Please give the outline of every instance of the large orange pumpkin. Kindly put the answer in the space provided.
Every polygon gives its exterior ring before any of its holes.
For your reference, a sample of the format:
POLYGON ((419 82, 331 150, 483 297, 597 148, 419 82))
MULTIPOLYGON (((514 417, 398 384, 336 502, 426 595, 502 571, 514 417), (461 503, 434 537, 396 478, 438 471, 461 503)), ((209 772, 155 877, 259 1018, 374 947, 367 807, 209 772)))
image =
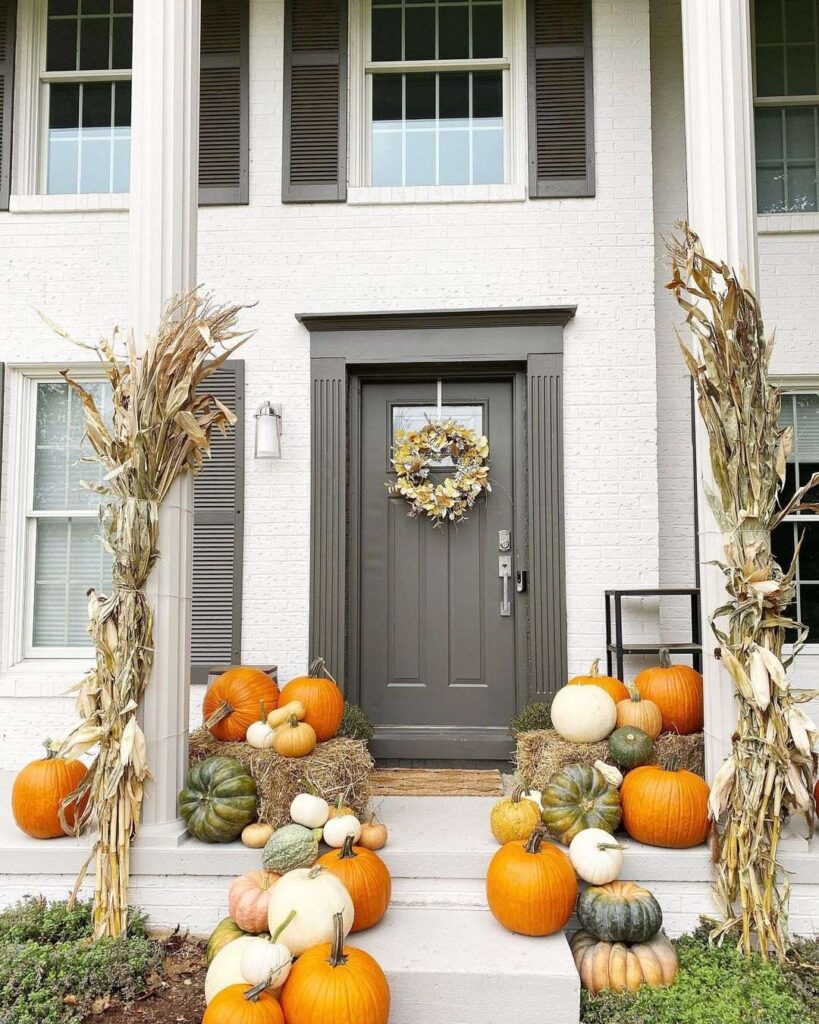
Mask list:
POLYGON ((248 727, 259 718, 260 704, 275 708, 279 699, 279 688, 263 671, 254 668, 237 666, 230 668, 216 679, 207 691, 203 703, 203 715, 205 726, 217 740, 225 742, 240 742, 245 740, 248 727))
POLYGON ((279 702, 281 706, 292 701, 300 701, 306 709, 305 721, 314 729, 319 743, 334 738, 340 727, 344 711, 344 698, 335 681, 326 670, 323 659, 319 658, 310 665, 307 676, 296 677, 286 684, 280 695, 279 702))
POLYGON ((202 1024, 285 1024, 285 1020, 280 1006, 276 998, 267 990, 260 990, 259 986, 254 988, 247 984, 235 984, 224 988, 211 1000, 202 1019, 202 1024))
POLYGON ((281 993, 281 1005, 287 1024, 388 1024, 390 1009, 390 990, 385 975, 375 960, 366 951, 343 946, 343 921, 340 913, 334 916, 334 940, 332 944, 323 944, 310 948, 299 956, 292 968, 281 993))
MULTIPOLYGON (((19 828, 33 838, 44 839, 60 837, 66 834, 59 819, 60 804, 73 793, 86 776, 88 769, 78 760, 67 760, 58 756, 46 745, 47 757, 30 762, 20 771, 15 780, 12 791, 12 809, 14 818, 19 828)), ((73 830, 87 803, 88 796, 85 792, 78 802, 67 803, 65 809, 65 819, 69 830, 73 830)))
POLYGON ((701 675, 690 666, 672 664, 668 650, 662 648, 659 653, 660 666, 645 669, 634 679, 634 685, 643 699, 653 701, 659 708, 662 715, 662 727, 664 732, 675 732, 684 735, 702 731, 704 718, 703 699, 703 680, 701 675))
POLYGON ((619 680, 613 677, 600 674, 599 669, 599 659, 595 659, 592 663, 588 674, 576 676, 569 681, 568 685, 595 685, 603 689, 609 694, 616 705, 619 701, 627 699, 629 695, 626 686, 619 680))
POLYGON ((577 883, 574 870, 567 855, 552 843, 543 842, 544 829, 536 829, 528 840, 508 842, 495 853, 489 865, 486 878, 486 892, 490 909, 499 923, 512 932, 533 936, 545 936, 561 930, 568 922, 574 909, 577 896, 577 883))
POLYGON ((654 846, 673 848, 686 848, 704 843, 709 831, 708 807, 709 787, 701 777, 687 770, 678 769, 672 764, 665 768, 655 765, 642 766, 628 772, 621 787, 622 822, 628 833, 639 842, 654 846))
POLYGON ((373 926, 384 916, 391 898, 391 876, 382 859, 375 853, 363 847, 353 845, 353 837, 348 835, 341 850, 334 850, 320 857, 317 862, 337 877, 343 883, 351 898, 354 910, 352 932, 362 931, 373 926))

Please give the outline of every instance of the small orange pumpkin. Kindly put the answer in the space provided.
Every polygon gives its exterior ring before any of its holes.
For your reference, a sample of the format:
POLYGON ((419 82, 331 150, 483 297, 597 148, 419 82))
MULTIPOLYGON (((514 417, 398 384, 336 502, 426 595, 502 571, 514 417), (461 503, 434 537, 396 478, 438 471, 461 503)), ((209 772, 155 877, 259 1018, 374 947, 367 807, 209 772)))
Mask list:
POLYGON ((234 879, 230 886, 228 894, 228 914, 245 933, 260 934, 268 930, 268 906, 272 887, 280 876, 275 873, 262 870, 254 870, 234 879))
POLYGON ((661 711, 663 732, 678 732, 681 736, 702 731, 704 718, 703 695, 703 679, 699 672, 687 665, 673 665, 668 649, 662 648, 659 653, 660 666, 645 669, 634 679, 634 685, 643 699, 653 701, 661 711))
POLYGON ((315 748, 317 740, 315 730, 306 722, 300 722, 294 713, 291 717, 289 722, 279 727, 274 734, 273 745, 274 750, 282 757, 300 758, 309 755, 315 748))
POLYGON ((616 728, 627 727, 636 727, 647 733, 653 741, 661 734, 663 723, 662 714, 659 708, 652 700, 642 699, 638 690, 633 683, 627 686, 629 698, 618 702, 616 706, 616 728))
MULTIPOLYGON (((60 821, 60 806, 77 788, 87 775, 87 769, 80 760, 70 760, 57 756, 46 742, 47 757, 32 761, 19 772, 12 787, 12 810, 15 821, 20 829, 33 838, 42 839, 56 838, 67 834, 60 821)), ((79 802, 73 801, 66 803, 64 814, 69 833, 76 827, 77 819, 81 818, 88 801, 88 793, 81 795, 79 802)))
POLYGON ((259 986, 253 987, 247 984, 235 984, 224 988, 211 1000, 202 1019, 202 1024, 286 1024, 280 1005, 277 1000, 268 990, 259 986))
POLYGON ((376 851, 381 849, 386 845, 388 838, 388 830, 384 824, 376 821, 374 815, 371 815, 370 820, 361 824, 361 834, 358 845, 372 851, 376 851))
POLYGON ((340 792, 335 802, 330 804, 328 817, 331 818, 349 816, 356 816, 355 810, 344 803, 344 794, 340 792))
POLYGON ((352 932, 362 931, 375 925, 384 915, 391 899, 391 876, 384 862, 372 851, 361 846, 353 846, 353 836, 347 836, 341 850, 334 850, 320 857, 317 862, 337 877, 345 886, 353 903, 354 913, 352 932))
POLYGON ((310 665, 307 676, 297 677, 286 684, 279 699, 280 706, 293 701, 300 701, 306 709, 305 721, 314 729, 319 742, 327 741, 335 736, 341 724, 344 711, 344 698, 336 682, 326 669, 323 659, 319 658, 310 665))
POLYGON ((377 962, 364 950, 343 946, 343 915, 339 913, 334 916, 334 943, 314 946, 300 955, 293 966, 281 992, 281 1007, 288 1024, 388 1024, 390 1012, 390 991, 386 977, 377 962))
POLYGON ((628 692, 624 684, 619 680, 613 677, 600 674, 599 669, 599 659, 595 659, 592 663, 588 674, 577 676, 571 679, 567 685, 595 685, 605 690, 616 704, 628 697, 628 692))
POLYGON ((203 717, 205 726, 217 740, 225 742, 240 742, 245 740, 248 727, 259 719, 260 703, 273 708, 279 701, 279 691, 277 685, 263 671, 250 667, 231 667, 216 679, 207 691, 203 703, 203 717))
POLYGON ((622 822, 627 832, 637 841, 648 845, 670 848, 684 848, 696 846, 704 842, 709 832, 708 803, 710 790, 705 781, 699 776, 689 771, 677 768, 673 761, 666 767, 650 765, 638 767, 627 773, 620 790, 622 810, 622 822))
POLYGON ((577 896, 577 882, 574 869, 567 855, 554 844, 543 841, 546 829, 541 828, 533 831, 528 840, 507 842, 494 855, 489 865, 486 878, 486 892, 490 909, 499 923, 512 932, 532 936, 545 936, 556 932, 565 927, 573 912, 577 896))

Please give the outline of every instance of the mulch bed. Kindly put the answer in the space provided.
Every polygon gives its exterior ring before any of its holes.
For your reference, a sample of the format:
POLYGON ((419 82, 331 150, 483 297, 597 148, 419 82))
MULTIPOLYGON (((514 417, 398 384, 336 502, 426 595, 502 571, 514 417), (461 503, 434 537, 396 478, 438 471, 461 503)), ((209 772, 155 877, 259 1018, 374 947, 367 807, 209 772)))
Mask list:
POLYGON ((241 762, 255 780, 259 795, 258 819, 277 828, 289 821, 289 810, 293 797, 303 790, 305 780, 310 781, 327 801, 334 802, 339 795, 360 816, 365 814, 370 795, 369 777, 373 767, 373 761, 364 741, 340 737, 318 744, 311 754, 301 758, 283 758, 271 750, 258 750, 245 743, 219 742, 204 728, 191 733, 189 744, 189 761, 194 763, 215 755, 232 757, 241 762))

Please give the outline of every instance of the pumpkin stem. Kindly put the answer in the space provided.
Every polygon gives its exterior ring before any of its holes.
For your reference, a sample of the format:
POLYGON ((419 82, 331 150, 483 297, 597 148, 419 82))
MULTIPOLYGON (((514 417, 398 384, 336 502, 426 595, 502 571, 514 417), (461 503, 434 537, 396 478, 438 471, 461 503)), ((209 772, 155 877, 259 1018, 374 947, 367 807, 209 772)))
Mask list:
POLYGON ((546 827, 540 826, 533 830, 526 844, 525 849, 527 853, 536 854, 539 850, 543 839, 546 838, 547 832, 546 827))
POLYGON ((233 713, 235 709, 227 700, 221 700, 213 712, 204 723, 206 729, 210 730, 221 721, 233 713))
POLYGON ((279 926, 271 936, 271 942, 275 943, 281 934, 295 918, 297 913, 295 909, 293 909, 279 926))
POLYGON ((342 965, 347 962, 347 957, 344 952, 344 935, 343 916, 342 912, 337 912, 333 918, 334 937, 328 962, 334 968, 342 965))
POLYGON ((523 782, 517 782, 512 790, 510 797, 511 802, 518 803, 522 800, 525 789, 523 782))
POLYGON ((313 867, 310 870, 307 877, 312 880, 320 875, 324 869, 321 865, 318 864, 313 867))
POLYGON ((589 671, 588 675, 593 678, 599 676, 599 664, 600 658, 595 658, 592 663, 589 671))
POLYGON ((300 723, 296 715, 292 714, 289 720, 289 726, 292 728, 298 728, 300 723))
POLYGON ((308 670, 308 674, 310 677, 317 678, 325 674, 326 670, 324 658, 322 657, 317 657, 314 661, 310 663, 308 670))
POLYGON ((660 666, 663 668, 668 668, 672 667, 672 663, 669 650, 666 648, 661 648, 659 651, 659 656, 660 666))
POLYGON ((300 781, 304 791, 310 795, 321 797, 321 794, 316 786, 309 777, 306 777, 300 781))
POLYGON ((597 848, 601 851, 608 850, 618 850, 625 851, 628 847, 617 842, 609 843, 602 842, 597 844, 597 848))
POLYGON ((264 701, 260 699, 260 722, 265 725, 267 721, 267 716, 266 707, 264 701))
POLYGON ((251 988, 247 989, 244 994, 244 999, 249 1002, 254 1003, 258 1002, 261 995, 268 986, 269 979, 266 979, 251 988))
POLYGON ((630 697, 630 700, 635 703, 641 702, 641 696, 633 681, 625 684, 630 697))
POLYGON ((43 745, 45 749, 45 759, 48 760, 55 759, 57 756, 57 751, 53 746, 50 738, 43 741, 43 745))
POLYGON ((337 859, 353 859, 358 856, 353 850, 354 835, 351 833, 346 836, 343 845, 337 859))
POLYGON ((672 772, 677 772, 680 768, 680 757, 676 755, 671 755, 660 761, 660 765, 665 771, 672 772))

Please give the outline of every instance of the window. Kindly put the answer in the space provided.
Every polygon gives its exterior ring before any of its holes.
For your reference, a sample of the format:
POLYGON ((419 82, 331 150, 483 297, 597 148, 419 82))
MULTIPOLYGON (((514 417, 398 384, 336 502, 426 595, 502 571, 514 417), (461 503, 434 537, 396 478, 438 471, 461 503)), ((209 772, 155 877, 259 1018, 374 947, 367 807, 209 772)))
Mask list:
POLYGON ((365 68, 369 117, 369 184, 375 186, 492 185, 506 181, 505 102, 510 64, 505 43, 503 0, 371 0, 371 15, 365 68))
MULTIPOLYGON (((399 433, 421 430, 427 423, 453 420, 461 426, 474 430, 478 435, 484 434, 484 405, 461 405, 445 404, 440 407, 436 405, 397 405, 392 407, 392 424, 391 445, 397 444, 399 433)), ((451 467, 454 463, 449 455, 438 461, 429 464, 431 468, 451 467)))
MULTIPOLYGON (((62 379, 31 381, 29 427, 28 485, 25 538, 26 610, 24 654, 30 657, 64 656, 72 651, 78 654, 92 645, 87 632, 87 590, 91 587, 110 594, 111 576, 110 558, 98 540, 99 530, 97 515, 99 495, 80 486, 82 480, 99 483, 102 469, 95 463, 82 461, 90 454, 84 438, 84 418, 80 398, 62 379)), ((110 410, 108 384, 99 380, 84 383, 105 416, 110 410)))
MULTIPOLYGON (((819 643, 819 515, 806 513, 791 516, 775 530, 772 540, 773 552, 783 570, 787 571, 791 563, 798 537, 804 534, 796 571, 796 607, 789 610, 792 616, 809 628, 808 643, 819 643)), ((796 489, 809 481, 813 473, 819 471, 819 393, 791 393, 782 396, 781 424, 794 426, 794 450, 788 460, 783 496, 786 501, 796 489)))
POLYGON ((129 185, 131 118, 131 61, 133 0, 47 0, 45 11, 45 43, 41 74, 42 164, 43 191, 52 194, 106 193, 127 192, 129 185))
POLYGON ((763 213, 804 212, 817 210, 817 172, 819 148, 819 0, 754 0, 754 40, 755 62, 754 89, 758 212, 763 213))

